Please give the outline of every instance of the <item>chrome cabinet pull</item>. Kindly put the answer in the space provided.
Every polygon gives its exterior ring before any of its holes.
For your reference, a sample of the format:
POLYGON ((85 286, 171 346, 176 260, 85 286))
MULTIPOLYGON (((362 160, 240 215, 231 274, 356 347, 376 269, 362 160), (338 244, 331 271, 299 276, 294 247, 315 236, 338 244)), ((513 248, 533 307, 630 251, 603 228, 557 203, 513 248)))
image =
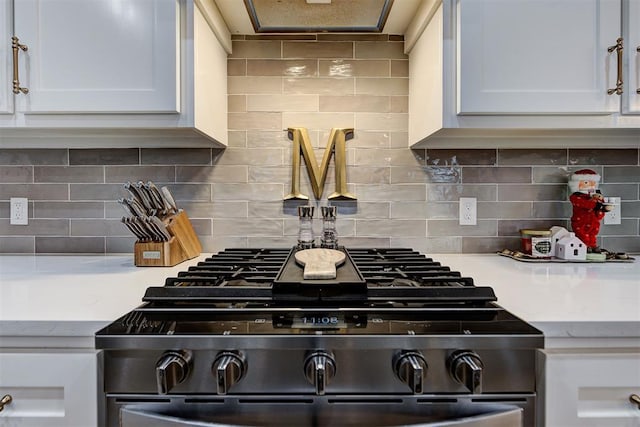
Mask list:
POLYGON ((617 76, 616 87, 611 89, 607 89, 607 94, 610 95, 614 94, 621 95, 623 92, 623 73, 622 69, 623 63, 623 38, 618 38, 615 45, 608 47, 607 51, 610 53, 617 50, 617 76))
POLYGON ((13 36, 12 39, 13 61, 13 93, 17 94, 21 93, 26 94, 30 91, 28 88, 20 86, 19 78, 18 63, 18 50, 27 51, 29 46, 19 43, 18 37, 13 36))
POLYGON ((639 396, 636 394, 631 394, 629 397, 629 401, 637 405, 639 410, 640 410, 640 396, 639 396))
POLYGON ((12 402, 12 396, 8 394, 6 395, 4 395, 0 400, 0 413, 4 408, 4 407, 12 402))

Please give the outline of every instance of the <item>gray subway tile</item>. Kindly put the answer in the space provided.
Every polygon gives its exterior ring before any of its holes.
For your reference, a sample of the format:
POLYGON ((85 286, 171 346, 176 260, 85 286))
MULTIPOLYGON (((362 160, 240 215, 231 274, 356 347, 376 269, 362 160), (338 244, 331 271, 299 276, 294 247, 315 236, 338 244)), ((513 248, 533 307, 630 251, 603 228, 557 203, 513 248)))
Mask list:
POLYGON ((359 237, 387 237, 391 236, 402 237, 426 236, 426 220, 415 220, 411 219, 403 220, 371 219, 358 219, 356 222, 356 235, 359 237))
POLYGON ((281 41, 277 40, 248 40, 244 41, 238 40, 234 40, 232 43, 232 52, 228 58, 281 58, 281 41))
POLYGON ((69 219, 37 219, 31 218, 28 225, 22 225, 18 226, 14 225, 10 225, 10 220, 8 219, 0 219, 0 236, 54 236, 69 235, 69 219))
POLYGON ((51 253, 73 253, 77 254, 100 253, 105 253, 105 237, 43 237, 37 236, 35 240, 35 252, 40 254, 51 253))
POLYGON ((388 204, 390 205, 390 219, 424 219, 428 217, 428 205, 424 201, 420 201, 406 202, 399 201, 388 204))
POLYGON ((283 198, 283 184, 255 183, 233 183, 229 184, 221 183, 213 184, 213 201, 224 200, 238 200, 265 201, 278 200, 283 198))
POLYGON ((481 219, 509 219, 528 218, 532 216, 532 202, 526 201, 528 202, 481 202, 477 203, 477 217, 481 219))
POLYGON ((69 196, 69 184, 4 184, 0 186, 0 200, 7 200, 12 197, 24 197, 35 200, 68 200, 69 196))
POLYGON ((385 34, 373 34, 369 33, 365 34, 356 34, 358 33, 350 34, 326 33, 317 33, 316 37, 318 41, 386 41, 390 40, 389 35, 385 34))
POLYGON ((180 209, 182 201, 201 201, 208 202, 212 200, 212 193, 211 184, 174 183, 166 186, 172 194, 180 209))
POLYGON ((466 184, 471 183, 530 183, 532 178, 531 175, 531 167, 463 167, 462 172, 462 182, 466 184))
MULTIPOLYGON (((355 60, 347 59, 336 59, 334 60, 319 60, 319 75, 323 77, 390 77, 390 65, 389 60, 365 60, 359 59, 355 60)), ((398 75, 393 77, 408 77, 408 75, 398 75)))
POLYGON ((140 153, 138 148, 111 148, 107 149, 69 149, 69 165, 135 165, 140 163, 140 153))
POLYGON ((391 98, 387 96, 365 95, 325 95, 319 97, 319 111, 324 112, 371 112, 386 113, 391 112, 391 98))
POLYGON ((105 240, 106 245, 105 252, 108 254, 131 254, 131 262, 133 265, 134 259, 133 254, 136 240, 135 237, 106 237, 105 240))
POLYGON ((35 236, 3 236, 0 240, 0 253, 5 254, 33 254, 35 251, 35 236))
POLYGON ((539 184, 556 183, 567 183, 571 174, 571 173, 566 166, 564 167, 533 167, 532 171, 533 173, 533 183, 539 184))
POLYGON ((373 41, 355 41, 355 57, 365 59, 375 58, 396 59, 408 59, 407 55, 404 51, 404 42, 373 41))
POLYGON ((533 218, 569 218, 572 214, 572 210, 571 203, 567 201, 565 202, 543 202, 533 201, 533 218))
POLYGON ((10 183, 34 183, 34 175, 33 166, 0 166, 0 185, 10 183))
POLYGON ((114 201, 121 197, 130 197, 125 191, 122 184, 69 184, 69 199, 75 201, 102 201, 107 200, 114 201))
POLYGON ((474 165, 492 166, 496 164, 496 149, 427 149, 427 164, 438 165, 449 165, 456 164, 461 166, 474 165))
POLYGON ((476 225, 472 226, 464 225, 460 225, 458 220, 434 219, 430 219, 427 223, 427 235, 431 237, 456 236, 497 236, 497 220, 478 220, 476 225))
POLYGON ((353 42, 349 41, 341 42, 331 42, 283 41, 282 51, 284 58, 353 58, 353 42))
POLYGON ((600 237, 599 242, 600 246, 606 249, 616 252, 625 252, 633 254, 640 254, 640 236, 618 236, 614 237, 600 237))
POLYGON ((116 219, 71 219, 70 224, 70 235, 79 237, 100 236, 129 236, 132 234, 125 225, 116 219))
POLYGON ((34 166, 34 181, 37 183, 100 183, 104 182, 104 168, 96 166, 34 166))
POLYGON ((409 77, 409 60, 394 60, 396 59, 390 61, 391 69, 390 73, 391 77, 409 77))
POLYGON ((283 90, 283 77, 242 76, 238 76, 236 77, 228 77, 227 82, 227 89, 228 95, 261 94, 280 94, 283 90))
POLYGON ((340 239, 340 245, 343 245, 348 248, 386 248, 390 247, 390 238, 388 237, 383 238, 377 237, 372 237, 348 236, 340 239))
POLYGON ((248 166, 244 165, 217 165, 213 166, 176 166, 176 182, 202 183, 225 182, 247 182, 248 172, 248 166))
POLYGON ((187 150, 178 148, 150 148, 148 149, 141 149, 141 163, 147 165, 176 165, 185 164, 194 165, 211 164, 212 155, 210 148, 192 148, 187 150))
POLYGON ((282 90, 284 94, 302 94, 333 95, 340 95, 342 96, 354 94, 354 78, 337 78, 328 77, 324 78, 285 78, 282 84, 282 90))
POLYGON ((502 184, 498 186, 498 201, 563 201, 568 199, 568 185, 546 184, 540 184, 526 185, 516 184, 512 185, 502 184))
POLYGON ((355 190, 356 195, 360 201, 387 201, 391 202, 396 201, 420 201, 426 199, 424 185, 414 184, 384 185, 357 184, 355 190))
POLYGON ((606 166, 603 168, 602 183, 619 183, 634 182, 636 183, 640 182, 640 166, 606 166))
POLYGON ((302 77, 314 77, 318 75, 318 61, 314 59, 247 59, 246 75, 251 76, 279 76, 302 77))
POLYGON ((409 93, 409 82, 408 78, 396 78, 398 77, 388 78, 373 77, 371 78, 366 77, 364 78, 356 78, 355 93, 359 95, 369 94, 373 95, 400 96, 407 96, 409 93))
POLYGON ((228 125, 229 129, 234 130, 246 129, 249 130, 276 130, 282 128, 282 117, 283 113, 279 112, 248 112, 244 113, 228 113, 228 125))
POLYGON ((622 200, 621 209, 621 218, 640 218, 640 201, 626 201, 622 200))
POLYGON ((68 150, 64 149, 0 149, 0 165, 65 165, 69 164, 69 158, 68 150))
POLYGON ((227 108, 228 112, 247 112, 247 95, 228 95, 227 100, 227 108))
POLYGON ((248 237, 265 236, 276 237, 283 236, 283 219, 271 219, 263 218, 258 220, 254 218, 238 218, 236 219, 213 219, 213 236, 231 236, 248 237))
POLYGON ((227 76, 245 76, 247 73, 247 59, 228 59, 227 64, 227 76))
POLYGON ((628 149, 569 149, 569 164, 588 165, 638 165, 638 155, 639 149, 635 148, 628 149))
POLYGON ((435 183, 427 185, 427 201, 457 201, 461 197, 475 197, 479 201, 493 201, 497 200, 497 186, 494 184, 482 184, 478 185, 470 184, 464 184, 435 183))
MULTIPOLYGON (((34 201, 33 217, 38 218, 103 218, 105 214, 104 202, 58 202, 50 201, 42 202, 34 201)), ((120 216, 124 214, 122 208, 118 205, 120 216)))
POLYGON ((119 183, 123 184, 127 182, 134 183, 140 181, 152 181, 155 183, 161 183, 174 182, 176 179, 176 167, 172 165, 165 166, 105 166, 105 183, 119 183))
POLYGON ((231 165, 242 166, 282 166, 284 152, 282 148, 262 148, 258 149, 250 148, 246 149, 240 148, 229 148, 215 156, 213 164, 216 167, 224 165, 227 166, 231 165))
POLYGON ((567 165, 567 149, 498 149, 498 165, 567 165))
POLYGON ((602 222, 599 234, 599 236, 638 236, 640 239, 638 225, 638 221, 636 218, 630 219, 621 218, 621 224, 616 225, 604 224, 604 221, 602 222))

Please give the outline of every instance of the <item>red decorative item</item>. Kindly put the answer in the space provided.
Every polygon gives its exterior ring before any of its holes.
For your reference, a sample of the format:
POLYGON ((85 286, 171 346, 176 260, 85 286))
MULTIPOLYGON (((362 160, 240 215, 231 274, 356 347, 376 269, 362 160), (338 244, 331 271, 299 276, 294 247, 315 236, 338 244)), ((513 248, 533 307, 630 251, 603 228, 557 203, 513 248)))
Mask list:
POLYGON ((594 171, 589 169, 582 169, 573 173, 570 178, 569 185, 572 192, 570 199, 573 206, 573 213, 571 219, 571 223, 572 229, 576 236, 583 242, 591 252, 598 251, 597 238, 600 228, 600 223, 606 212, 610 210, 611 206, 604 203, 604 198, 598 190, 598 185, 601 177, 594 171))

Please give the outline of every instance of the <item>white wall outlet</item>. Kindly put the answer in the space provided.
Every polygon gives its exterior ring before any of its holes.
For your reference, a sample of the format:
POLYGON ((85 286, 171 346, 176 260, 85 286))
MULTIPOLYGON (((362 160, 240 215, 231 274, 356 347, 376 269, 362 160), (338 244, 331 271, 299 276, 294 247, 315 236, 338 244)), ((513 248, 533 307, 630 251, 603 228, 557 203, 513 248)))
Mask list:
POLYGON ((28 225, 28 198, 10 198, 10 225, 28 225))
POLYGON ((605 202, 613 205, 613 210, 605 213, 604 220, 604 224, 613 225, 617 225, 621 224, 621 197, 605 197, 605 202))
POLYGON ((459 200, 459 225, 477 225, 477 207, 476 198, 471 198, 461 197, 459 200))

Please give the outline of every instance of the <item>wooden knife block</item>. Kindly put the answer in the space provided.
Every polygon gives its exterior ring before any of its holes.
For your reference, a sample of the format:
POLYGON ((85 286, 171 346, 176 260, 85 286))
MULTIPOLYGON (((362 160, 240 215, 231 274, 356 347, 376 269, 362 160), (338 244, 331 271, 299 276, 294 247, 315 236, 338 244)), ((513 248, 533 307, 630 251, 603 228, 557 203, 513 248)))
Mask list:
POLYGON ((202 248, 201 244, 186 213, 182 211, 164 220, 168 231, 172 237, 169 241, 163 242, 136 242, 134 246, 134 262, 136 266, 174 266, 188 259, 191 259, 201 254, 202 248))

